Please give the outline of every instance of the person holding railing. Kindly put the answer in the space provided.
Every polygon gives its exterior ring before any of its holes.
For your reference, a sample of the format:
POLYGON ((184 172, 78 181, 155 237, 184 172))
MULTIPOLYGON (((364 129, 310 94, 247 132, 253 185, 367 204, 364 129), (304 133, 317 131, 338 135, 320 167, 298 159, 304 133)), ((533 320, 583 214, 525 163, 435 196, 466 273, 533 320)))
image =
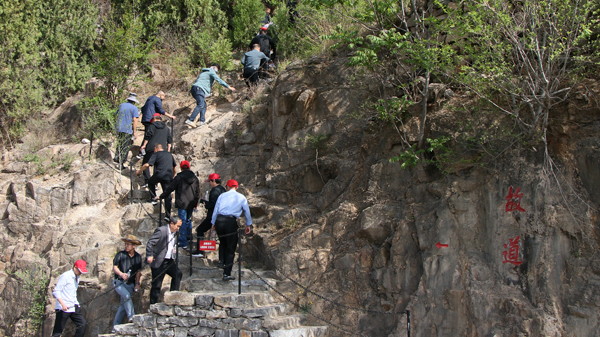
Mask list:
POLYGON ((140 254, 135 251, 136 246, 141 245, 141 243, 136 236, 130 234, 125 238, 120 239, 125 243, 124 250, 117 253, 113 260, 113 268, 114 274, 113 285, 117 293, 120 297, 120 303, 112 326, 121 324, 126 314, 130 324, 135 314, 133 304, 132 298, 133 293, 139 291, 141 285, 140 280, 141 280, 142 258, 140 254))

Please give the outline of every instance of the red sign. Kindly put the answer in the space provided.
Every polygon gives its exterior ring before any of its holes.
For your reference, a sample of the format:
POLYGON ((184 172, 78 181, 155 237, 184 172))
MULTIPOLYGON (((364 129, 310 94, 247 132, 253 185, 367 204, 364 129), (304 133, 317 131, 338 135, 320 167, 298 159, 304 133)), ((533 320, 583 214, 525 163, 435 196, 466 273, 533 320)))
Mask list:
POLYGON ((520 191, 520 187, 517 187, 517 188, 513 194, 513 187, 511 186, 509 190, 509 194, 504 198, 508 201, 505 207, 505 212, 515 211, 525 212, 525 209, 522 208, 520 204, 521 202, 521 198, 523 197, 523 193, 519 193, 520 191))
POLYGON ((439 249, 442 249, 440 248, 444 247, 446 248, 450 246, 447 244, 441 244, 441 242, 438 242, 435 246, 439 249))
POLYGON ((509 240, 509 244, 510 245, 504 244, 504 248, 508 249, 507 251, 503 251, 503 256, 504 258, 503 263, 510 263, 514 265, 519 265, 523 263, 522 261, 519 261, 519 236, 517 236, 509 240))
POLYGON ((199 245, 198 249, 201 250, 212 251, 216 250, 216 241, 212 240, 206 240, 204 241, 199 241, 199 245))

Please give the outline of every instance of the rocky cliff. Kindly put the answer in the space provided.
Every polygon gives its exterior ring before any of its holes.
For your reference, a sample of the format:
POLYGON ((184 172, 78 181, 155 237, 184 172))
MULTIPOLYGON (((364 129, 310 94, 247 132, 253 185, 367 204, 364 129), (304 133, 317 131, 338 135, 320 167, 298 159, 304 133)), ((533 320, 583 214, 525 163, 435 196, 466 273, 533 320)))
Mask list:
MULTIPOLYGON (((259 264, 278 273, 280 290, 316 316, 364 336, 406 336, 406 315, 396 314, 410 309, 412 336, 598 336, 600 267, 597 254, 596 209, 600 196, 596 187, 600 174, 598 162, 600 120, 598 107, 584 100, 566 103, 553 110, 548 157, 543 149, 512 147, 484 163, 456 165, 446 171, 430 164, 404 169, 388 160, 405 150, 394 128, 368 114, 360 114, 364 103, 378 96, 378 85, 344 65, 345 59, 315 58, 289 65, 264 92, 213 98, 208 112, 209 124, 190 130, 182 124, 194 105, 186 90, 172 89, 167 108, 178 116, 175 124, 176 158, 191 160, 192 170, 203 176, 216 171, 225 179, 236 178, 249 199, 256 227, 255 234, 242 245, 246 263, 259 264)), ((134 191, 135 203, 129 206, 129 172, 117 172, 102 161, 111 161, 102 145, 95 141, 92 161, 88 157, 89 145, 50 146, 41 150, 50 161, 70 153, 78 158, 64 173, 43 177, 24 158, 25 152, 4 152, 2 187, 7 193, 1 202, 6 208, 0 229, 2 253, 0 297, 3 309, 1 324, 7 336, 24 329, 27 305, 11 311, 17 298, 25 296, 21 280, 10 273, 39 266, 52 276, 50 284, 77 258, 86 258, 92 270, 80 293, 88 321, 93 321, 87 335, 109 332, 117 305, 117 296, 109 291, 111 261, 123 235, 133 233, 144 240, 151 234, 158 211, 143 201, 145 192, 134 191)), ((456 132, 463 122, 479 117, 443 108, 443 101, 462 100, 468 104, 469 94, 444 96, 442 89, 433 103, 425 133, 431 138, 456 132)), ((416 117, 408 117, 406 135, 411 142, 418 136, 416 117)), ((147 291, 135 300, 137 313, 147 310, 147 291)), ((344 336, 348 333, 329 327, 331 336, 344 336)), ((146 271, 143 285, 148 288, 150 275, 146 271)), ((140 180, 133 179, 134 190, 139 190, 140 180)), ((53 301, 49 295, 47 309, 50 313, 53 301)), ((46 320, 47 332, 53 319, 46 320)), ((594 84, 586 87, 597 93, 594 84)))

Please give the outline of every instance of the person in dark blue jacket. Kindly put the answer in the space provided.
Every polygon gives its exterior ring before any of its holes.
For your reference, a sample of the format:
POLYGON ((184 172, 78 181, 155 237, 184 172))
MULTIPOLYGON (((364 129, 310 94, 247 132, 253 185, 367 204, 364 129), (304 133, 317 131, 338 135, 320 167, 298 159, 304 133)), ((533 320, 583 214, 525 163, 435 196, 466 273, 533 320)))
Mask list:
POLYGON ((162 100, 165 100, 166 95, 163 91, 159 91, 157 94, 149 97, 148 98, 145 103, 141 110, 142 112, 142 118, 141 122, 146 128, 145 132, 151 124, 151 120, 155 113, 159 113, 173 119, 176 117, 168 113, 162 108, 162 100))

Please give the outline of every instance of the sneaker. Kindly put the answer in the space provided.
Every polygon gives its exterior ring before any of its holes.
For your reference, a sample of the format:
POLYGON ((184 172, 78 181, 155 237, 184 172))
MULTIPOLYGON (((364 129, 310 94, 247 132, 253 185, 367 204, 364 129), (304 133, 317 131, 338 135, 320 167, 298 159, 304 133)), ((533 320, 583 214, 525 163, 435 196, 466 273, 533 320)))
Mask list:
POLYGON ((203 121, 205 122, 200 122, 199 125, 200 126, 206 125, 208 121, 203 121))
POLYGON ((224 268, 224 263, 221 261, 219 261, 217 267, 218 268, 222 268, 220 269, 224 268))
POLYGON ((150 200, 149 202, 154 206, 158 204, 158 201, 154 200, 150 200))
POLYGON ((139 159, 143 159, 143 155, 141 153, 137 155, 136 158, 136 159, 141 160, 139 159))
MULTIPOLYGON (((168 223, 170 222, 170 217, 169 216, 165 216, 163 220, 168 223)), ((187 246, 186 247, 187 249, 187 246)))
POLYGON ((228 281, 235 280, 235 277, 228 275, 224 275, 223 277, 223 281, 228 281))
POLYGON ((131 318, 127 321, 130 323, 133 323, 133 318, 131 318))
POLYGON ((186 245, 184 246, 180 245, 179 248, 185 250, 187 250, 188 246, 186 245))
POLYGON ((204 257, 204 255, 202 253, 198 252, 194 252, 193 254, 192 252, 192 257, 204 257))
POLYGON ((188 120, 185 121, 185 124, 189 126, 194 128, 198 126, 193 122, 188 119, 188 120))

